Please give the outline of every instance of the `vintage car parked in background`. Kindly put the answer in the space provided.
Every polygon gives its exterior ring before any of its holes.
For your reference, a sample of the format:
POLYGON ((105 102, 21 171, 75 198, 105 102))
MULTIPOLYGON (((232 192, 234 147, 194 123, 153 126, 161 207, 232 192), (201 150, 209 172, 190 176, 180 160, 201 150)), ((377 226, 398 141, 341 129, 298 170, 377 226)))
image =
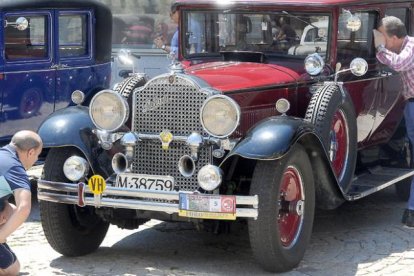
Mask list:
POLYGON ((0 1, 0 17, 2 24, 0 31, 0 142, 6 143, 16 131, 23 129, 37 130, 43 120, 54 111, 68 106, 71 102, 71 93, 78 89, 83 90, 89 99, 98 91, 108 87, 110 82, 111 34, 111 13, 105 6, 93 1, 54 1, 40 0, 34 1, 26 0, 0 1))
MULTIPOLYGON (((95 95, 88 107, 73 106, 55 113, 44 122, 39 130, 46 148, 50 148, 44 167, 44 178, 39 181, 39 194, 42 223, 48 241, 55 250, 67 256, 77 256, 94 251, 104 238, 109 224, 132 229, 151 219, 191 221, 195 223, 247 220, 253 254, 265 270, 281 272, 294 268, 302 260, 311 235, 315 208, 334 209, 344 202, 356 200, 396 183, 396 190, 401 199, 407 199, 412 174, 410 149, 402 119, 403 102, 400 75, 376 61, 372 31, 385 14, 399 16, 412 32, 412 1, 324 0, 270 0, 244 1, 181 0, 176 2, 181 15, 179 61, 171 66, 171 72, 148 80, 142 75, 136 74, 120 83, 114 90, 104 90, 95 95), (285 22, 295 35, 281 39, 274 35, 282 29, 276 22, 285 22), (195 25, 202 31, 198 34, 191 31, 195 25)), ((82 100, 82 95, 78 90, 73 97, 79 104, 82 100)))

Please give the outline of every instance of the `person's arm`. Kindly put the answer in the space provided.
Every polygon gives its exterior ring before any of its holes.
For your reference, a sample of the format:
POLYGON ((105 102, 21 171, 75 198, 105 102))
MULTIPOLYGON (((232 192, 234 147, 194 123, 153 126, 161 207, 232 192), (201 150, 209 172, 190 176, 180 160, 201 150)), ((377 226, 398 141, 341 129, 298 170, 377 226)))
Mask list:
POLYGON ((379 61, 384 64, 396 71, 406 71, 414 67, 414 43, 408 42, 402 51, 398 54, 391 51, 382 46, 380 46, 376 56, 379 61))
POLYGON ((14 195, 16 203, 16 209, 10 217, 8 221, 0 227, 0 243, 5 243, 7 238, 21 225, 22 225, 29 215, 31 208, 31 192, 26 189, 21 188, 14 191, 14 195))

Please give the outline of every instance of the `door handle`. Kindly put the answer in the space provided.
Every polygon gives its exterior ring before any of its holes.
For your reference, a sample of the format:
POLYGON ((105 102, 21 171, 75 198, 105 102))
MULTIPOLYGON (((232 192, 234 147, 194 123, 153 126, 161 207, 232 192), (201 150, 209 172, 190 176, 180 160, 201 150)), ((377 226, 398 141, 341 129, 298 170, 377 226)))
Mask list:
POLYGON ((377 76, 382 77, 388 77, 392 75, 393 75, 393 73, 388 71, 381 71, 379 72, 378 72, 377 76))

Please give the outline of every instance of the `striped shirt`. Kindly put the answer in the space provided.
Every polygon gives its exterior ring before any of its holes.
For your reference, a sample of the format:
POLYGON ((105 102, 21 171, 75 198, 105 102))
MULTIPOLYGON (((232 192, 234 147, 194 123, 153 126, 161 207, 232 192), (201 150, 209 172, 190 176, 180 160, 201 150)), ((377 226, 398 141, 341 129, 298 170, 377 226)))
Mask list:
POLYGON ((400 73, 404 87, 402 93, 405 99, 414 98, 414 37, 406 36, 403 42, 401 50, 398 54, 391 51, 383 47, 378 51, 376 56, 379 61, 384 64, 388 66, 392 69, 400 73))

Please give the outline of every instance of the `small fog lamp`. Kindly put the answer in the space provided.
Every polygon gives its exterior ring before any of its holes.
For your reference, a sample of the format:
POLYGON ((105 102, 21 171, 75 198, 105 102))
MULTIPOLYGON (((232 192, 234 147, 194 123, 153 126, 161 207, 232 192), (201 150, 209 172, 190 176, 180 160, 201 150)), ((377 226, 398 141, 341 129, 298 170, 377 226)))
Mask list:
POLYGON ((212 165, 206 165, 202 167, 198 173, 198 182, 201 188, 207 191, 212 191, 216 189, 221 183, 223 174, 221 169, 219 167, 212 165))
POLYGON ((64 162, 63 169, 64 174, 69 180, 74 182, 78 181, 87 175, 88 173, 89 166, 87 160, 79 156, 71 156, 64 162))
POLYGON ((290 109, 290 104, 288 100, 283 98, 280 98, 276 103, 276 109, 279 113, 284 114, 290 109))
POLYGON ((78 105, 82 104, 83 103, 85 99, 85 95, 82 91, 78 90, 76 90, 71 94, 71 98, 72 102, 78 105))

